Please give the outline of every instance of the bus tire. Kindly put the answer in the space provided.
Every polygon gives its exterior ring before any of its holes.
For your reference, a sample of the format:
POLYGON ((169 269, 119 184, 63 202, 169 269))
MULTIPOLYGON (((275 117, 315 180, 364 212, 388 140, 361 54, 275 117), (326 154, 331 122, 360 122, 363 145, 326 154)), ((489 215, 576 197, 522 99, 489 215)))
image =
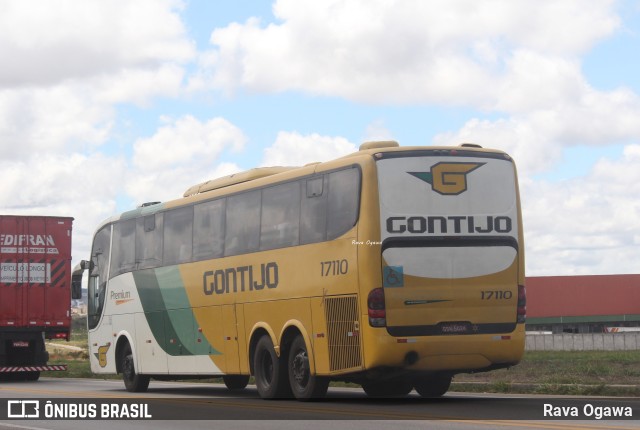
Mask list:
POLYGON ((298 335, 293 341, 289 350, 288 359, 288 375, 293 396, 299 400, 304 401, 316 398, 321 398, 325 396, 329 385, 329 379, 317 376, 311 373, 310 368, 307 348, 304 340, 302 336, 298 335))
POLYGON ((412 391, 413 387, 412 383, 407 378, 398 378, 396 379, 377 381, 366 381, 362 383, 362 388, 369 397, 384 398, 390 398, 405 397, 412 391))
POLYGON ((222 378, 225 385, 229 390, 234 391, 243 390, 248 384, 250 377, 247 375, 224 375, 222 378))
POLYGON ((289 386, 286 369, 283 365, 284 360, 280 360, 276 354, 274 348, 273 343, 268 335, 261 337, 256 345, 254 356, 254 373, 256 385, 260 396, 265 399, 273 399, 277 398, 290 397, 289 386))
POLYGON ((417 378, 414 382, 414 387, 420 396, 427 398, 435 398, 443 396, 448 390, 452 380, 452 376, 448 375, 432 375, 417 378))
POLYGON ((131 348, 127 343, 121 355, 121 366, 124 384, 127 391, 132 392, 145 392, 149 386, 150 378, 149 376, 137 374, 135 370, 134 361, 131 348))
POLYGON ((29 372, 26 372, 24 376, 24 379, 27 381, 38 381, 40 376, 40 371, 33 371, 29 372))

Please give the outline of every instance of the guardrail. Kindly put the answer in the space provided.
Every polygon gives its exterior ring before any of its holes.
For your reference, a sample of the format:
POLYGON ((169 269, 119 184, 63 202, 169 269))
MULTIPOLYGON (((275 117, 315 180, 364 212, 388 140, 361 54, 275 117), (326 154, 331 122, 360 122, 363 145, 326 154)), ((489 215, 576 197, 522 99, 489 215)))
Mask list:
POLYGON ((573 334, 568 333, 560 334, 527 334, 525 349, 531 351, 589 351, 593 350, 608 351, 617 351, 640 350, 640 332, 625 332, 621 333, 595 333, 573 334))

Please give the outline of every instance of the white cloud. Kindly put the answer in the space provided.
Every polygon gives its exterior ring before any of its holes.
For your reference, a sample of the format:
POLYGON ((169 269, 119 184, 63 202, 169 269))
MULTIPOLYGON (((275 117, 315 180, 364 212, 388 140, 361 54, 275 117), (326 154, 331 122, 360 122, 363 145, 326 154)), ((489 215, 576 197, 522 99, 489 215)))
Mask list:
POLYGON ((318 134, 302 135, 296 132, 279 132, 274 144, 264 150, 264 156, 261 164, 264 166, 299 166, 314 162, 322 162, 337 158, 357 151, 356 145, 350 142, 346 138, 338 137, 322 136, 318 134))
POLYGON ((92 98, 81 87, 70 85, 57 85, 46 88, 24 88, 0 90, 0 146, 4 159, 21 159, 34 153, 69 151, 96 146, 104 142, 110 130, 113 112, 110 106, 93 102, 92 98))
POLYGON ((534 124, 529 117, 514 117, 493 121, 474 119, 467 121, 461 129, 452 133, 442 133, 434 137, 433 141, 434 145, 457 145, 461 143, 474 143, 489 148, 500 149, 510 154, 514 159, 519 168, 521 174, 526 175, 543 171, 560 159, 562 155, 561 147, 554 142, 548 131, 540 127, 548 127, 548 124, 534 124))
POLYGON ((459 130, 440 134, 433 139, 435 143, 473 141, 505 149, 518 159, 525 171, 538 172, 547 169, 560 159, 561 147, 569 145, 628 143, 640 139, 640 98, 630 90, 623 88, 601 92, 589 84, 581 69, 581 57, 598 42, 611 35, 621 26, 612 1, 585 2, 577 0, 552 2, 495 0, 487 2, 451 1, 336 0, 324 2, 292 0, 278 0, 273 9, 278 22, 265 25, 255 18, 214 30, 210 39, 214 49, 200 56, 200 72, 190 78, 189 85, 200 90, 209 86, 227 92, 239 89, 260 92, 300 91, 370 103, 465 105, 502 116, 497 120, 471 119, 459 130))
POLYGON ((0 51, 4 56, 0 71, 0 144, 3 179, 0 185, 0 208, 3 213, 50 215, 68 215, 76 218, 74 225, 74 257, 86 257, 94 228, 101 220, 115 213, 130 174, 125 159, 96 152, 110 142, 113 125, 117 119, 115 105, 121 103, 147 104, 156 96, 178 97, 183 83, 185 64, 195 58, 195 46, 188 36, 180 15, 184 4, 177 0, 102 1, 98 0, 54 0, 37 2, 17 0, 5 0, 0 7, 0 51))
POLYGON ((385 125, 384 120, 378 119, 367 125, 364 137, 363 142, 372 141, 379 141, 394 140, 393 134, 385 125))
POLYGON ((183 80, 185 73, 184 69, 171 62, 157 67, 149 68, 123 69, 116 73, 92 78, 88 83, 91 87, 91 91, 95 92, 96 102, 111 105, 130 102, 142 106, 148 105, 152 97, 162 96, 175 98, 179 97, 183 89, 183 80))
POLYGON ((159 128, 152 137, 138 139, 134 145, 133 163, 139 169, 145 171, 156 171, 180 165, 187 165, 195 167, 210 165, 227 146, 237 151, 244 146, 246 139, 241 130, 223 118, 213 118, 203 123, 189 114, 159 128))
POLYGON ((194 43, 188 39, 180 14, 182 3, 174 0, 109 1, 89 0, 85 1, 53 0, 44 2, 14 1, 3 1, 0 16, 0 51, 6 60, 0 70, 0 145, 5 159, 23 159, 32 153, 91 150, 108 141, 115 114, 114 106, 119 103, 147 104, 154 96, 176 97, 182 92, 184 73, 183 63, 195 57, 194 43))
POLYGON ((74 217, 73 250, 74 260, 88 257, 92 235, 98 223, 115 213, 118 194, 123 187, 125 168, 125 160, 97 154, 87 156, 76 153, 64 154, 32 154, 20 161, 2 159, 0 169, 3 173, 3 179, 0 185, 0 213, 19 215, 45 215, 74 217))
POLYGON ((122 159, 107 157, 101 154, 88 156, 75 153, 71 154, 34 154, 22 161, 11 161, 3 160, 0 165, 3 175, 0 197, 0 206, 8 210, 39 210, 64 206, 82 207, 83 202, 96 199, 104 201, 115 199, 117 191, 122 185, 122 178, 125 166, 122 159))
POLYGON ((14 0, 3 2, 0 17, 0 51, 6 60, 0 70, 0 87, 26 85, 48 85, 71 79, 83 78, 102 74, 106 72, 115 73, 124 68, 146 67, 167 62, 183 62, 191 59, 195 54, 194 44, 186 38, 186 30, 178 14, 182 8, 181 2, 174 0, 138 0, 133 2, 125 0, 102 1, 98 0, 54 0, 39 2, 14 0))
POLYGON ((630 90, 623 88, 601 92, 589 84, 581 69, 581 57, 598 42, 611 35, 621 26, 612 1, 585 2, 578 0, 552 2, 495 0, 487 2, 453 1, 336 0, 323 2, 292 0, 277 0, 272 9, 279 22, 265 25, 255 18, 214 30, 210 39, 214 49, 200 55, 200 71, 190 79, 189 85, 200 90, 208 86, 228 92, 238 89, 260 92, 300 91, 370 103, 427 104, 464 105, 499 114, 503 118, 496 120, 471 119, 459 130, 440 134, 433 139, 435 143, 473 141, 505 149, 520 161, 525 171, 538 172, 547 169, 560 159, 561 147, 569 145, 628 143, 640 139, 640 98, 630 90))
POLYGON ((607 92, 597 91, 585 83, 575 97, 558 98, 555 105, 545 109, 533 109, 496 120, 470 119, 458 131, 441 133, 433 138, 434 144, 456 144, 460 142, 472 142, 505 150, 513 156, 525 173, 536 173, 547 170, 561 159, 562 147, 584 145, 605 145, 635 142, 640 141, 640 122, 636 120, 640 115, 640 97, 629 90, 623 88, 607 92))
POLYGON ((324 1, 278 0, 273 7, 274 13, 281 22, 264 26, 258 19, 249 19, 243 24, 234 23, 214 31, 210 37, 215 51, 206 54, 205 69, 198 78, 201 85, 207 72, 209 84, 225 90, 241 87, 255 91, 272 92, 291 90, 342 97, 365 102, 470 104, 476 106, 495 106, 500 87, 509 76, 512 58, 520 52, 546 53, 551 59, 563 57, 575 58, 618 28, 619 20, 612 12, 612 2, 590 2, 588 6, 577 0, 553 2, 495 0, 488 2, 453 1, 427 2, 422 1, 362 0, 324 1))
POLYGON ((0 51, 6 60, 0 70, 0 143, 6 156, 15 157, 29 151, 60 151, 63 147, 72 150, 104 143, 107 138, 113 118, 115 104, 131 102, 143 105, 156 96, 176 96, 180 94, 184 73, 182 63, 195 58, 195 46, 188 38, 179 14, 183 4, 175 0, 105 1, 93 0, 82 1, 54 0, 37 3, 18 0, 3 2, 0 17, 0 51))
POLYGON ((637 263, 640 258, 640 202, 636 197, 640 194, 640 145, 627 145, 621 160, 601 159, 587 176, 555 183, 523 181, 522 191, 528 275, 554 275, 632 273, 637 272, 637 263))
POLYGON ((134 168, 127 183, 127 193, 140 203, 155 200, 166 200, 180 197, 187 188, 194 184, 220 176, 237 172, 239 169, 235 164, 225 163, 220 164, 219 158, 224 150, 239 151, 245 146, 246 138, 241 130, 223 118, 214 118, 204 122, 187 115, 174 120, 167 119, 168 123, 158 129, 154 135, 148 138, 140 138, 134 143, 133 164, 134 168))
POLYGON ((548 52, 538 52, 526 49, 517 49, 506 60, 506 70, 498 86, 493 88, 495 100, 492 108, 503 112, 518 113, 535 110, 556 108, 563 103, 580 98, 589 87, 584 78, 580 69, 580 63, 576 58, 552 55, 548 52))

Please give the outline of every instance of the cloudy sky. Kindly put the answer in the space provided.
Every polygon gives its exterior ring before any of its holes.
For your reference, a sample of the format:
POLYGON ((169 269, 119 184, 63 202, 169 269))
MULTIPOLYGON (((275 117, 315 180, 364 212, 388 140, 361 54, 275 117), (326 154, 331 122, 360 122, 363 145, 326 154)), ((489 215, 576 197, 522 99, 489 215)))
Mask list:
POLYGON ((88 257, 91 235, 99 221, 144 202, 177 198, 193 183, 262 165, 291 165, 326 160, 355 151, 362 141, 393 138, 403 145, 433 145, 472 142, 509 151, 519 166, 524 216, 528 275, 640 273, 640 1, 436 0, 255 0, 239 2, 200 0, 41 0, 0 0, 0 170, 0 213, 74 216, 74 261, 88 257))

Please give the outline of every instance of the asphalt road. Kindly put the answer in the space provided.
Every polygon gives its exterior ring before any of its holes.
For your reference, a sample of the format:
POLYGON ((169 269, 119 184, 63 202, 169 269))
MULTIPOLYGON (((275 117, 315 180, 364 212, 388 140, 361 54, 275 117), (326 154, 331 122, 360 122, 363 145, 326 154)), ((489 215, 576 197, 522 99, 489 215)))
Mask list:
POLYGON ((0 420, 0 429, 102 429, 116 425, 120 428, 149 429, 266 429, 388 429, 392 428, 481 429, 493 428, 596 429, 640 428, 640 399, 618 399, 454 393, 439 399, 422 399, 414 393, 404 399, 370 399, 360 389, 330 388, 327 398, 320 401, 302 403, 294 400, 261 400, 253 386, 238 393, 231 393, 222 385, 213 384, 152 381, 148 392, 139 394, 125 392, 122 381, 113 380, 41 378, 39 382, 0 382, 0 417, 19 414, 24 403, 27 413, 32 413, 36 401, 40 419, 12 419, 0 420), (99 418, 103 414, 128 420, 120 421, 98 419, 70 420, 54 419, 75 414, 99 418), (608 420, 606 414, 616 410, 633 414, 633 420, 608 420), (561 420, 555 415, 544 417, 545 408, 553 414, 578 414, 577 420, 561 420))

